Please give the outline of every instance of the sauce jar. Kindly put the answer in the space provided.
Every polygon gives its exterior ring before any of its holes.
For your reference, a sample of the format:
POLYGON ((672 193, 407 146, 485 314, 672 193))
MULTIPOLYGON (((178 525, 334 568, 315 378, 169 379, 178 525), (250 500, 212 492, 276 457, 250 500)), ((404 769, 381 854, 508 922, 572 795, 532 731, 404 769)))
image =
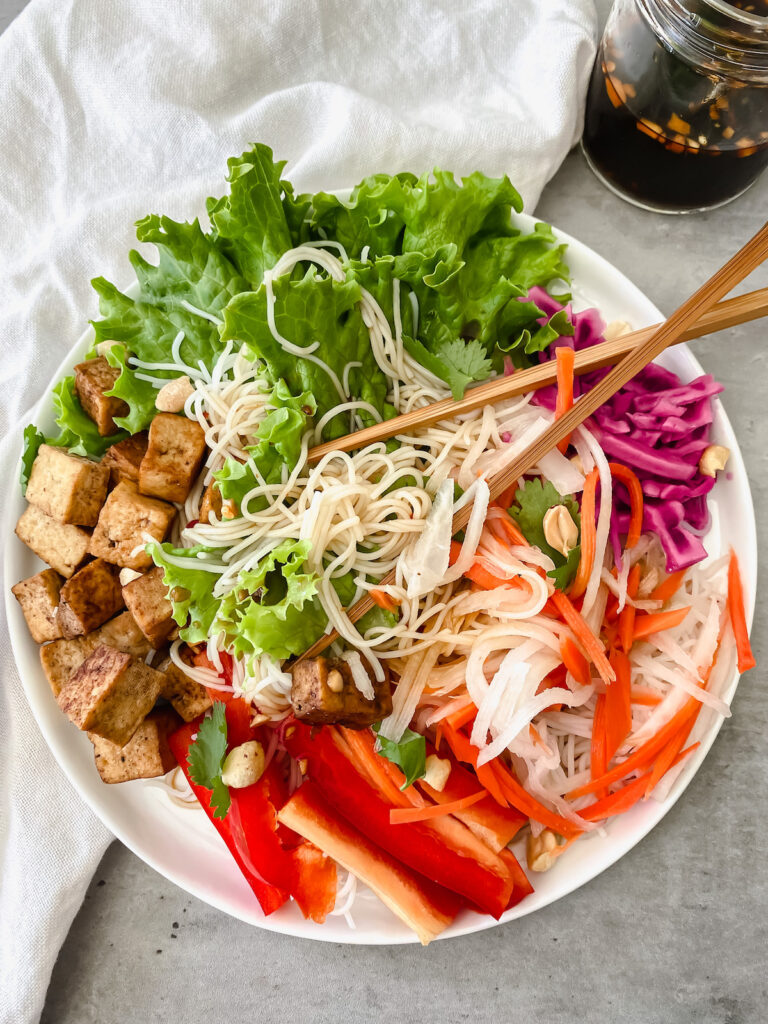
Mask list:
POLYGON ((591 167, 609 188, 634 204, 659 212, 678 213, 709 209, 726 203, 748 189, 768 163, 768 0, 616 0, 609 16, 592 75, 587 102, 582 148, 591 167))

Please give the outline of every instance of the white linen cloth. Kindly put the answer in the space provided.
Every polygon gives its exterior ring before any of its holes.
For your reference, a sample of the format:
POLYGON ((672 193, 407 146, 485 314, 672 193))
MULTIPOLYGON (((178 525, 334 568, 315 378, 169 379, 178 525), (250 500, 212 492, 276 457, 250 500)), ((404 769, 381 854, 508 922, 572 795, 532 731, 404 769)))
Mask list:
MULTIPOLYGON (((303 190, 348 186, 372 171, 425 170, 437 165, 464 174, 479 168, 490 174, 508 173, 530 209, 580 133, 582 104, 594 50, 596 19, 591 0, 388 0, 231 0, 227 3, 174 0, 34 0, 0 40, 0 311, 2 479, 12 489, 21 430, 55 367, 98 309, 88 279, 100 273, 122 286, 132 277, 126 254, 134 241, 132 222, 150 211, 185 220, 204 212, 204 196, 224 191, 225 160, 254 141, 266 141, 288 164, 286 173, 303 190)), ((23 696, 11 653, 3 611, 0 714, 0 1022, 22 1024, 39 1019, 54 960, 110 836, 77 796, 46 748, 23 696)))

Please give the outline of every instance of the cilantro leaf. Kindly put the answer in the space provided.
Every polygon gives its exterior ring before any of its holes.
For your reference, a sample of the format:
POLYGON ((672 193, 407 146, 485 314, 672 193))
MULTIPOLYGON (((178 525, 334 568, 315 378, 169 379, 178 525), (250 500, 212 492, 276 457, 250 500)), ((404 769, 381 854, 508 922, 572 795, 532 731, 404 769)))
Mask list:
POLYGON ((405 789, 418 779, 423 778, 426 773, 426 745, 424 736, 407 728, 398 742, 393 741, 379 735, 381 722, 372 727, 377 736, 377 749, 379 754, 399 767, 405 775, 405 781, 400 790, 405 789))
POLYGON ((487 358, 485 349, 481 342, 475 339, 469 340, 456 339, 439 343, 434 354, 446 366, 454 398, 458 400, 463 396, 466 387, 469 383, 485 380, 491 373, 491 361, 487 358))
POLYGON ((26 493, 27 484, 31 473, 32 467, 40 447, 45 441, 44 435, 32 424, 26 426, 23 433, 24 445, 22 456, 22 464, 20 476, 22 494, 26 493))
POLYGON ((221 773, 227 750, 227 724, 225 714, 225 704, 220 701, 215 701, 211 713, 201 722, 195 739, 189 749, 187 761, 192 781, 196 784, 212 791, 210 804, 214 817, 222 819, 226 817, 230 804, 229 788, 222 782, 221 773))
POLYGON ((558 505, 565 505, 580 530, 580 518, 578 502, 571 496, 562 496, 549 480, 543 484, 539 477, 525 481, 524 487, 517 489, 515 496, 516 504, 509 509, 510 515, 515 519, 527 541, 537 547, 554 561, 555 569, 548 573, 558 589, 565 590, 572 581, 577 571, 580 555, 580 549, 578 545, 570 551, 567 558, 548 544, 544 535, 543 522, 544 515, 549 509, 558 505))

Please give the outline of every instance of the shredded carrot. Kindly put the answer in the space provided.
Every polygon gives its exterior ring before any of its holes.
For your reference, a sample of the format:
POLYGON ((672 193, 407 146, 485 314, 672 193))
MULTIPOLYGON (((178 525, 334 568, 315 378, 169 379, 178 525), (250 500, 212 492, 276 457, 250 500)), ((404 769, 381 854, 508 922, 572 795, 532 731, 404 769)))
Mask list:
POLYGON ((730 620, 737 648, 738 666, 739 672, 744 672, 754 667, 756 663, 751 647, 746 619, 743 588, 738 561, 735 551, 731 548, 728 572, 728 600, 730 620))
POLYGON ((477 712, 477 708, 471 700, 464 708, 455 711, 445 718, 445 723, 453 729, 457 730, 475 719, 477 712))
POLYGON ((595 519, 596 497, 596 491, 599 475, 596 466, 586 478, 582 494, 581 509, 580 548, 580 560, 577 572, 570 589, 569 593, 572 599, 579 597, 585 592, 594 562, 596 546, 596 523, 595 519))
POLYGON ((493 524, 498 525, 505 534, 509 542, 514 545, 518 545, 526 547, 530 546, 528 542, 517 524, 508 513, 505 508, 505 515, 496 517, 492 520, 493 524))
POLYGON ((649 774, 643 798, 647 800, 658 783, 672 764, 678 753, 682 750, 695 723, 693 719, 682 728, 677 736, 673 738, 659 754, 649 774))
POLYGON ((491 770, 503 792, 508 797, 510 805, 559 834, 568 838, 581 831, 574 823, 545 807, 529 794, 512 775, 508 768, 497 758, 489 763, 491 770))
POLYGON ((451 728, 449 724, 444 724, 444 735, 455 757, 459 760, 470 765, 474 768, 480 783, 491 795, 499 805, 506 808, 509 804, 491 769, 490 765, 477 766, 477 758, 479 751, 471 745, 469 740, 463 733, 451 728))
POLYGON ((616 674, 614 682, 607 688, 605 696, 605 753, 606 767, 630 732, 632 724, 631 701, 631 666, 626 653, 613 651, 610 658, 610 662, 616 674))
POLYGON ((529 725, 529 734, 532 741, 538 745, 545 749, 549 749, 548 746, 542 738, 538 730, 531 722, 529 725))
MULTIPOLYGON (((648 784, 651 772, 646 772, 617 791, 580 810, 579 815, 589 821, 601 820, 630 810, 643 796, 648 784)), ((687 756, 698 744, 693 745, 677 755, 668 767, 673 767, 687 756)))
POLYGON ((455 813, 470 807, 487 796, 487 792, 483 789, 476 793, 447 803, 428 805, 423 807, 401 808, 391 808, 390 813, 390 824, 394 825, 421 821, 455 813))
POLYGON ((642 706, 656 706, 661 702, 662 698, 661 694, 649 689, 633 686, 631 692, 631 697, 632 703, 642 706))
POLYGON ((612 682, 615 676, 600 642, 568 598, 560 590, 555 590, 550 599, 556 608, 560 616, 571 629, 579 641, 603 680, 608 684, 612 682))
POLYGON ((634 600, 637 596, 641 573, 639 561, 631 567, 627 580, 627 596, 634 600))
MULTIPOLYGON (((593 718, 590 754, 590 775, 593 780, 599 778, 605 774, 608 762, 606 742, 606 694, 600 694, 597 698, 593 718)), ((607 788, 597 792, 598 797, 607 796, 607 788)))
POLYGON ((695 720, 702 705, 696 697, 689 697, 675 715, 648 740, 633 751, 625 761, 609 770, 602 776, 568 793, 568 798, 572 799, 598 791, 604 787, 619 781, 631 773, 648 769, 657 754, 681 729, 690 720, 695 720))
MULTIPOLYGON (((559 419, 572 408, 574 401, 574 378, 575 350, 567 345, 560 345, 556 351, 556 364, 557 388, 555 414, 555 420, 559 419)), ((564 455, 570 443, 570 433, 560 441, 557 446, 561 453, 564 455)))
POLYGON ((665 602, 670 599, 679 589, 686 575, 687 570, 681 570, 671 574, 654 589, 649 596, 649 600, 665 602))
POLYGON ((464 575, 483 589, 490 590, 500 588, 509 588, 511 581, 502 579, 493 575, 478 563, 474 563, 464 575))
POLYGON ((495 500, 495 504, 496 504, 503 509, 506 510, 513 504, 518 484, 514 483, 498 496, 495 500))
POLYGON ((612 476, 624 484, 629 492, 630 506, 630 518, 625 547, 629 550, 636 545, 642 533, 644 503, 642 487, 639 479, 633 471, 621 463, 611 462, 609 466, 612 476))
POLYGON ((399 606, 398 602, 390 595, 378 589, 372 589, 369 593, 372 600, 378 607, 386 611, 395 612, 399 606))
POLYGON ((452 540, 450 546, 449 565, 454 565, 460 556, 462 548, 462 543, 454 540, 452 540))
POLYGON ((562 661, 568 671, 579 684, 585 686, 591 683, 591 674, 589 668, 589 664, 587 660, 570 637, 564 637, 560 644, 560 653, 562 661))
POLYGON ((636 616, 633 637, 634 641, 643 639, 652 634, 676 627, 681 624, 690 611, 690 606, 656 613, 644 613, 636 616))

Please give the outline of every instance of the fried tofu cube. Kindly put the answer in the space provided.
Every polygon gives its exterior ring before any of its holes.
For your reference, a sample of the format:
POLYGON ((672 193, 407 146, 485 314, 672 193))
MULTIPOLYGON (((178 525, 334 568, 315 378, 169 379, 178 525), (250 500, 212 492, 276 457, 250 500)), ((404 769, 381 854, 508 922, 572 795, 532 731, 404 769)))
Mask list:
POLYGON ((77 668, 59 694, 57 700, 61 709, 79 729, 94 733, 120 746, 125 746, 155 704, 164 684, 164 676, 138 659, 101 643, 88 658, 77 668))
POLYGON ((62 637, 69 638, 90 633, 108 620, 125 605, 119 580, 119 568, 102 559, 96 559, 85 566, 67 581, 62 588, 58 613, 58 618, 62 637))
POLYGON ((110 470, 100 464, 70 453, 66 449, 42 444, 33 464, 26 492, 27 501, 60 523, 91 527, 95 525, 106 496, 110 470))
POLYGON ((313 724, 339 724, 354 729, 361 729, 371 725, 391 713, 392 703, 390 684, 387 679, 380 682, 371 677, 374 694, 374 700, 366 699, 356 687, 349 664, 341 659, 329 659, 319 657, 298 662, 292 669, 291 701, 296 719, 313 724))
POLYGON ((101 436, 109 436, 117 432, 118 428, 115 423, 115 417, 127 416, 130 408, 122 399, 105 394, 113 388, 122 371, 116 367, 112 367, 104 356, 98 356, 75 366, 75 391, 83 409, 90 419, 94 421, 101 436))
POLYGON ((122 480, 128 480, 138 485, 140 464, 147 450, 148 440, 147 432, 143 431, 114 444, 107 449, 101 461, 110 471, 110 484, 114 487, 122 480))
POLYGON ((69 639, 58 639, 40 648, 41 665, 55 697, 59 694, 74 672, 93 652, 99 644, 106 644, 118 650, 142 659, 149 653, 150 645, 127 610, 86 636, 80 636, 69 639))
POLYGON ((32 638, 39 644, 54 640, 63 635, 57 617, 60 590, 63 582, 62 576, 53 569, 47 569, 18 583, 12 587, 12 591, 20 605, 32 638))
POLYGON ((29 505, 18 521, 15 531, 18 538, 25 544, 41 559, 66 578, 71 577, 79 566, 87 556, 91 538, 88 532, 76 526, 64 525, 47 515, 35 505, 29 505))
POLYGON ((185 722, 190 722, 210 708, 213 702, 204 686, 189 677, 175 664, 169 660, 160 667, 167 679, 161 696, 168 700, 176 711, 185 722))
POLYGON ((199 472, 205 455, 206 448, 204 431, 198 423, 181 416, 169 413, 159 413, 152 421, 149 430, 147 451, 141 463, 139 475, 139 489, 143 493, 174 502, 184 503, 199 472))
POLYGON ((114 564, 139 571, 149 568, 152 563, 150 556, 142 549, 148 538, 163 541, 177 512, 173 506, 163 501, 140 494, 134 484, 122 480, 109 495, 91 538, 90 553, 114 564))
POLYGON ((126 745, 122 747, 95 734, 91 734, 94 750, 95 765, 103 781, 109 785, 137 779, 160 777, 178 765, 168 743, 168 736, 181 726, 182 722, 178 715, 169 708, 156 708, 148 714, 126 745))
POLYGON ((173 606, 167 595, 169 590, 163 582, 164 569, 156 567, 143 575, 125 585, 122 592, 125 604, 153 648, 158 649, 166 642, 175 624, 172 616, 173 606))

